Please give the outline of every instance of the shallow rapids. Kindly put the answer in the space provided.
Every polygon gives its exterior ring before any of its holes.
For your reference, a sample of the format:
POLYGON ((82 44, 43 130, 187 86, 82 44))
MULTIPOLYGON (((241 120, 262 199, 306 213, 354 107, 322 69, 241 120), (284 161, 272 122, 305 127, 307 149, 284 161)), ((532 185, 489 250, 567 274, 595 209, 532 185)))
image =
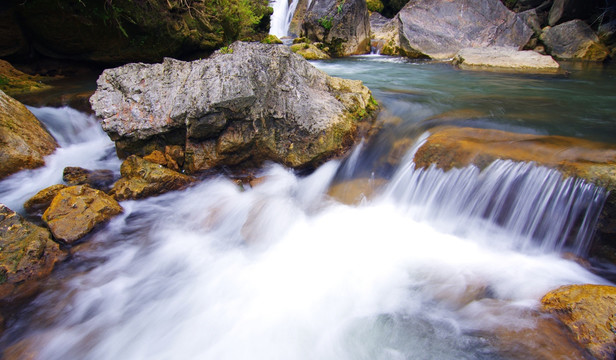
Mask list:
MULTIPOLYGON (((607 194, 604 190, 574 179, 563 179, 557 172, 529 164, 499 161, 482 171, 472 167, 444 172, 434 168, 416 169, 411 160, 413 147, 396 167, 377 163, 395 139, 385 130, 383 135, 360 145, 347 159, 330 161, 305 177, 272 163, 262 169, 262 181, 253 187, 242 185, 222 176, 205 180, 192 187, 145 200, 121 202, 125 212, 74 249, 72 258, 56 270, 42 294, 15 315, 0 341, 1 350, 24 351, 38 359, 201 359, 322 360, 473 359, 511 359, 499 346, 499 330, 534 329, 537 325, 536 310, 542 295, 558 286, 576 283, 608 284, 575 262, 562 257, 563 252, 585 253, 597 215, 607 194), (353 191, 346 181, 365 180, 372 195, 356 197, 356 203, 344 204, 331 194, 334 186, 353 191)), ((120 170, 111 142, 92 118, 71 109, 32 108, 62 145, 42 169, 20 172, 0 182, 0 201, 17 210, 36 191, 61 181, 64 166, 120 170)), ((411 126, 450 108, 446 101, 435 104, 432 97, 448 99, 444 85, 415 92, 417 86, 393 82, 375 87, 376 97, 402 122, 389 133, 416 137, 418 145, 426 135, 421 127, 411 126), (390 87, 412 87, 403 93, 390 87)), ((390 68, 418 70, 403 81, 433 82, 430 78, 440 65, 421 65, 390 61, 390 68)), ((470 119, 476 125, 494 121, 497 127, 530 128, 535 118, 504 123, 492 114, 470 119)), ((376 82, 371 71, 389 63, 377 57, 374 61, 362 58, 354 69, 376 82)), ((343 61, 320 64, 332 71, 346 71, 343 61)), ((591 113, 603 117, 603 109, 591 113)))

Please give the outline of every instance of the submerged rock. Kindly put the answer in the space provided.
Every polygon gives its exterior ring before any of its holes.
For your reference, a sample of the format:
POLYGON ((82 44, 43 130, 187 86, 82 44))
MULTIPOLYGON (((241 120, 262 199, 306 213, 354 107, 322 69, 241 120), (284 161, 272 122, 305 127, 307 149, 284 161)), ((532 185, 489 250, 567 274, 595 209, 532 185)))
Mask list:
POLYGON ((520 49, 527 43, 533 32, 516 14, 509 10, 498 0, 461 0, 457 1, 441 0, 419 0, 409 2, 400 12, 397 16, 399 23, 400 46, 405 56, 413 57, 428 57, 436 59, 445 59, 452 58, 461 48, 476 47, 502 46, 520 49))
POLYGON ((87 185, 95 189, 104 191, 108 191, 116 180, 113 171, 106 169, 89 170, 79 167, 66 167, 63 171, 63 181, 70 185, 87 185))
POLYGON ((167 168, 159 164, 147 161, 135 155, 131 155, 121 164, 121 172, 122 178, 115 183, 111 192, 116 199, 120 201, 131 199, 138 199, 161 194, 166 192, 180 189, 185 187, 195 180, 190 177, 167 168))
POLYGON ((24 169, 33 169, 44 165, 44 156, 51 154, 58 146, 56 141, 34 115, 22 104, 10 97, 0 90, 0 179, 24 169))
POLYGON ((377 106, 368 89, 359 81, 347 80, 331 77, 316 68, 285 46, 238 42, 208 59, 190 62, 167 59, 161 64, 129 64, 118 68, 105 70, 98 80, 98 89, 91 99, 93 109, 103 120, 102 127, 115 142, 121 158, 133 154, 144 156, 155 150, 163 151, 166 146, 176 145, 184 151, 183 171, 194 172, 222 166, 254 166, 270 160, 292 167, 312 167, 347 150, 364 128, 371 126, 377 106))
POLYGON ((304 36, 315 42, 323 42, 329 49, 329 53, 333 56, 343 56, 370 53, 370 28, 368 11, 365 0, 347 0, 342 2, 335 0, 313 0, 307 10, 302 26, 301 36, 304 36))
POLYGON ((110 196, 99 190, 93 189, 86 185, 80 185, 65 188, 59 191, 43 215, 43 220, 51 231, 55 239, 67 244, 72 244, 90 232, 97 226, 109 220, 123 211, 122 207, 110 196))
POLYGON ((560 59, 568 59, 592 61, 604 61, 609 54, 608 49, 600 43, 599 38, 587 24, 580 20, 573 20, 568 22, 549 28, 542 33, 541 39, 544 43, 549 54, 560 59))
POLYGON ((465 48, 460 50, 455 56, 453 62, 462 69, 471 70, 514 70, 526 72, 553 72, 558 70, 560 66, 551 56, 542 55, 534 51, 519 51, 512 48, 502 47, 488 47, 484 48, 465 48))
POLYGON ((60 248, 58 244, 53 241, 48 230, 30 223, 4 205, 0 204, 0 302, 11 302, 20 300, 35 294, 40 286, 39 282, 47 277, 51 272, 56 264, 64 259, 65 254, 60 248))
POLYGON ((589 350, 596 359, 607 360, 615 359, 616 353, 616 287, 596 285, 570 285, 561 287, 546 294, 541 301, 543 310, 554 315, 571 330, 575 339, 584 347, 589 350))

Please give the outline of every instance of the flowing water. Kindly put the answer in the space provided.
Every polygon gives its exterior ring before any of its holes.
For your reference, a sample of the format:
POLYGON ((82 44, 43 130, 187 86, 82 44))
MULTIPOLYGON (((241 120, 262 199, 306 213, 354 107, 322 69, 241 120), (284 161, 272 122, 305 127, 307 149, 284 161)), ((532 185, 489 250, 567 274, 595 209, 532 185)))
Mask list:
MULTIPOLYGON (((610 283, 560 254, 568 250, 584 255, 595 221, 606 195, 604 190, 574 179, 564 180, 557 172, 529 164, 498 161, 482 171, 472 167, 444 172, 434 168, 416 169, 411 160, 414 149, 425 140, 427 126, 441 121, 535 133, 571 135, 608 142, 614 131, 614 73, 609 69, 574 70, 568 78, 459 72, 444 64, 408 62, 384 57, 358 57, 314 64, 330 73, 364 80, 384 107, 386 116, 398 119, 369 141, 363 142, 345 159, 329 161, 310 175, 300 175, 273 163, 261 169, 264 180, 254 187, 240 186, 226 177, 209 178, 190 188, 144 200, 122 202, 125 212, 89 238, 68 262, 59 267, 41 295, 8 320, 9 327, 0 341, 3 350, 27 349, 42 359, 510 359, 498 345, 498 329, 533 329, 537 320, 531 315, 543 293, 562 285, 576 283, 610 283), (328 190, 363 180, 376 191, 351 205, 339 202, 328 190), (415 144, 396 166, 381 161, 395 140, 408 136, 415 144)), ((88 116, 69 109, 31 109, 52 131, 63 147, 48 158, 46 168, 22 172, 0 182, 0 200, 17 209, 36 190, 61 181, 62 166, 119 169, 119 161, 113 154, 113 145, 88 116)))
POLYGON ((270 2, 270 6, 274 9, 271 18, 270 34, 275 35, 280 38, 287 37, 289 34, 289 28, 299 0, 294 0, 290 1, 284 0, 274 0, 270 2))

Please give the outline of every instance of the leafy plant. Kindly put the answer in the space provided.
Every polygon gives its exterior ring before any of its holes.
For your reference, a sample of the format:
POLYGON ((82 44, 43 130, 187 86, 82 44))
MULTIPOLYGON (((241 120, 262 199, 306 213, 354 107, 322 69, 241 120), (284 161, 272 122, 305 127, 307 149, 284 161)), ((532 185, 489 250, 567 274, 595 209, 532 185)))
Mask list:
POLYGON ((233 53, 233 49, 232 49, 227 46, 225 46, 219 49, 220 53, 225 54, 231 54, 233 53))
POLYGON ((320 25, 327 30, 330 30, 333 26, 332 20, 332 16, 325 16, 319 19, 318 20, 318 24, 320 25))

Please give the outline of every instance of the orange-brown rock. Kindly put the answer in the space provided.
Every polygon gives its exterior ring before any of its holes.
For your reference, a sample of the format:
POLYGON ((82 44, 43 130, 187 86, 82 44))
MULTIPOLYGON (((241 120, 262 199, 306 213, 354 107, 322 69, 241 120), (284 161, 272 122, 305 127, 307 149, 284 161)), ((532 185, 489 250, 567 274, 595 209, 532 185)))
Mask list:
POLYGON ((122 207, 110 196, 99 190, 93 189, 86 185, 79 185, 66 188, 59 191, 52 201, 49 207, 43 214, 43 219, 56 239, 64 243, 71 244, 77 241, 90 232, 97 226, 109 220, 123 211, 122 207))
POLYGON ((60 248, 58 244, 53 241, 48 230, 30 223, 4 205, 0 204, 0 302, 12 302, 20 300, 35 294, 39 290, 40 281, 46 278, 51 272, 56 264, 65 258, 65 254, 60 248))
POLYGON ((31 214, 42 213, 47 209, 59 191, 67 187, 66 185, 62 184, 57 184, 46 188, 40 191, 24 203, 24 207, 25 211, 31 214))
POLYGON ((49 134, 45 128, 33 114, 22 104, 0 91, 0 179, 24 169, 32 169, 44 165, 44 156, 51 154, 58 145, 53 137, 49 134))
POLYGON ((418 167, 426 167, 432 164, 445 170, 474 164, 480 168, 484 168, 497 159, 507 159, 524 162, 534 162, 539 165, 557 169, 567 176, 576 176, 611 190, 616 188, 616 149, 613 145, 593 142, 576 138, 513 133, 500 130, 450 127, 439 127, 430 130, 431 134, 424 145, 420 147, 415 155, 414 160, 418 167))
POLYGON ((584 347, 590 351, 595 358, 607 360, 615 359, 616 353, 616 287, 597 285, 570 285, 561 287, 546 294, 541 301, 543 310, 554 315, 571 330, 575 339, 584 347))
POLYGON ((166 192, 183 188, 187 186, 194 181, 194 178, 185 175, 139 157, 135 155, 131 155, 121 164, 121 172, 122 178, 116 182, 112 190, 114 197, 119 201, 131 199, 138 199, 161 194, 166 192))

